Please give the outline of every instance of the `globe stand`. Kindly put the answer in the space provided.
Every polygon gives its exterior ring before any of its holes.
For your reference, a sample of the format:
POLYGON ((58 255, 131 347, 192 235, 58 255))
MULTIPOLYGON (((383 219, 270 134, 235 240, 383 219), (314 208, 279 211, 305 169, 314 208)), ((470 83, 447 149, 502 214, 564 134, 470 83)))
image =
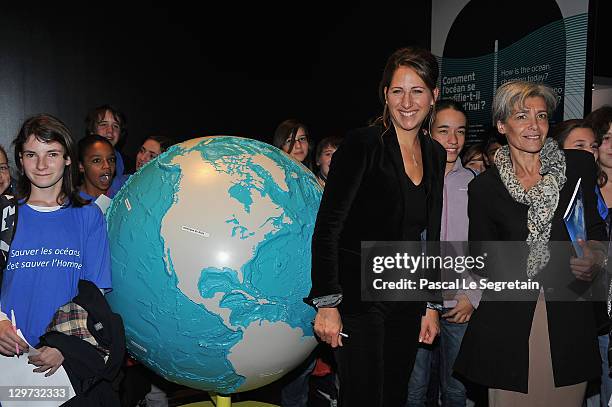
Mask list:
MULTIPOLYGON (((212 401, 191 403, 180 407, 232 407, 231 395, 226 395, 218 394, 213 392, 209 392, 209 395, 212 401)), ((272 404, 254 401, 245 401, 243 402, 239 402, 232 405, 235 407, 280 407, 272 404)))
POLYGON ((226 395, 211 393, 209 393, 210 396, 214 403, 216 407, 231 407, 232 404, 231 399, 231 395, 226 395))

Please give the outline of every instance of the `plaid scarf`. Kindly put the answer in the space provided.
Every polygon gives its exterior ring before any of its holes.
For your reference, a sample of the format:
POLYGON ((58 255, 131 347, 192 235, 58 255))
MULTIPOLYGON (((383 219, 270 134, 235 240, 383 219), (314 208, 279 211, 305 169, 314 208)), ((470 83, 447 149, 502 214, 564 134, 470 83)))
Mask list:
MULTIPOLYGON (((56 331, 68 335, 77 337, 91 344, 103 356, 106 361, 111 351, 102 347, 98 343, 87 327, 88 312, 78 304, 71 302, 59 308, 54 315, 52 320, 45 332, 56 331)), ((101 329, 100 322, 94 326, 94 329, 101 329)))

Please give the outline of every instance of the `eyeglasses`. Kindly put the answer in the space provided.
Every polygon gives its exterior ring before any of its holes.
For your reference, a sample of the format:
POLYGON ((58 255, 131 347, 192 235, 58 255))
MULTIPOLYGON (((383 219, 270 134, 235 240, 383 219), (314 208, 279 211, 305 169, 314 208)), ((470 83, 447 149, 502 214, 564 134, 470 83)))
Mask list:
MULTIPOLYGON (((306 144, 308 143, 308 139, 307 136, 299 136, 301 137, 296 137, 295 140, 296 143, 306 144)), ((292 141, 291 137, 284 142, 284 145, 290 145, 292 141)))
POLYGON ((9 166, 5 164, 1 164, 3 165, 0 165, 0 173, 8 173, 9 171, 9 166))

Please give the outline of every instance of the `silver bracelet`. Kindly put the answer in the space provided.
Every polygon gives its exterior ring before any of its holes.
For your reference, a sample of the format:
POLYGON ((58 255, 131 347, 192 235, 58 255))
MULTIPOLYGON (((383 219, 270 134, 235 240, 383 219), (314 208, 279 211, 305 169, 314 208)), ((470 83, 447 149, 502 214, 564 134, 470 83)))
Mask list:
POLYGON ((438 311, 438 312, 442 312, 443 311, 443 307, 442 304, 437 303, 427 302, 426 306, 428 309, 432 309, 438 311))

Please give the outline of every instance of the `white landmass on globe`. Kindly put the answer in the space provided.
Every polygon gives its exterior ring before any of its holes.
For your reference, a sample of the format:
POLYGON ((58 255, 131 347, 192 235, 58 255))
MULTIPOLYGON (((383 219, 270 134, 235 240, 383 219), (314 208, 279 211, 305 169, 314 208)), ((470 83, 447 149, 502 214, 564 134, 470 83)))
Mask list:
MULTIPOLYGON (((236 331, 240 327, 231 324, 230 318, 232 310, 229 308, 221 307, 220 304, 225 294, 224 292, 216 292, 212 298, 201 298, 200 303, 204 305, 206 309, 211 309, 216 310, 216 314, 223 320, 224 325, 236 331)), ((261 305, 267 304, 270 302, 265 299, 258 299, 241 290, 232 290, 231 293, 238 293, 242 294, 249 300, 257 301, 257 303, 261 305)))
POLYGON ((246 391, 257 388, 272 382, 297 366, 314 347, 316 342, 313 336, 305 336, 301 328, 293 328, 284 322, 255 321, 248 325, 244 330, 243 339, 231 348, 228 359, 233 366, 236 373, 246 378, 245 382, 239 387, 238 391, 246 391))
POLYGON ((216 313, 222 320, 224 325, 232 329, 233 331, 237 329, 232 325, 230 321, 231 309, 227 308, 223 308, 219 305, 222 300, 225 293, 218 292, 213 295, 213 298, 204 298, 200 297, 196 302, 203 304, 205 308, 210 310, 214 309, 216 313))
MULTIPOLYGON (((252 184, 264 185, 264 180, 254 172, 243 166, 239 170, 228 174, 226 164, 220 161, 213 164, 202 159, 198 150, 193 150, 183 155, 177 155, 171 163, 181 165, 182 174, 176 198, 177 202, 166 212, 161 225, 161 235, 165 237, 165 260, 168 271, 172 263, 178 278, 178 288, 191 300, 202 305, 212 313, 220 316, 229 329, 237 329, 229 323, 230 309, 221 307, 220 302, 224 296, 215 294, 212 298, 202 298, 197 286, 204 268, 229 268, 236 271, 238 282, 243 282, 241 267, 252 260, 256 248, 264 239, 266 234, 279 230, 270 219, 281 218, 284 224, 292 221, 284 213, 282 208, 270 199, 269 195, 264 196, 255 189, 250 189, 250 213, 246 212, 244 204, 229 195, 228 188, 244 180, 247 170, 252 179, 252 184), (232 232, 237 225, 245 229, 248 234, 244 239, 238 232, 232 237, 232 232), (227 214, 227 216, 215 217, 214 214, 227 214), (236 220, 239 224, 229 221, 236 220)), ((262 155, 253 157, 252 161, 266 168, 281 188, 288 189, 284 179, 284 170, 273 161, 262 155)))
POLYGON ((252 158, 252 162, 268 170, 275 183, 284 191, 287 192, 289 191, 289 187, 285 181, 285 173, 283 169, 279 167, 277 163, 273 160, 263 155, 257 155, 252 158))

